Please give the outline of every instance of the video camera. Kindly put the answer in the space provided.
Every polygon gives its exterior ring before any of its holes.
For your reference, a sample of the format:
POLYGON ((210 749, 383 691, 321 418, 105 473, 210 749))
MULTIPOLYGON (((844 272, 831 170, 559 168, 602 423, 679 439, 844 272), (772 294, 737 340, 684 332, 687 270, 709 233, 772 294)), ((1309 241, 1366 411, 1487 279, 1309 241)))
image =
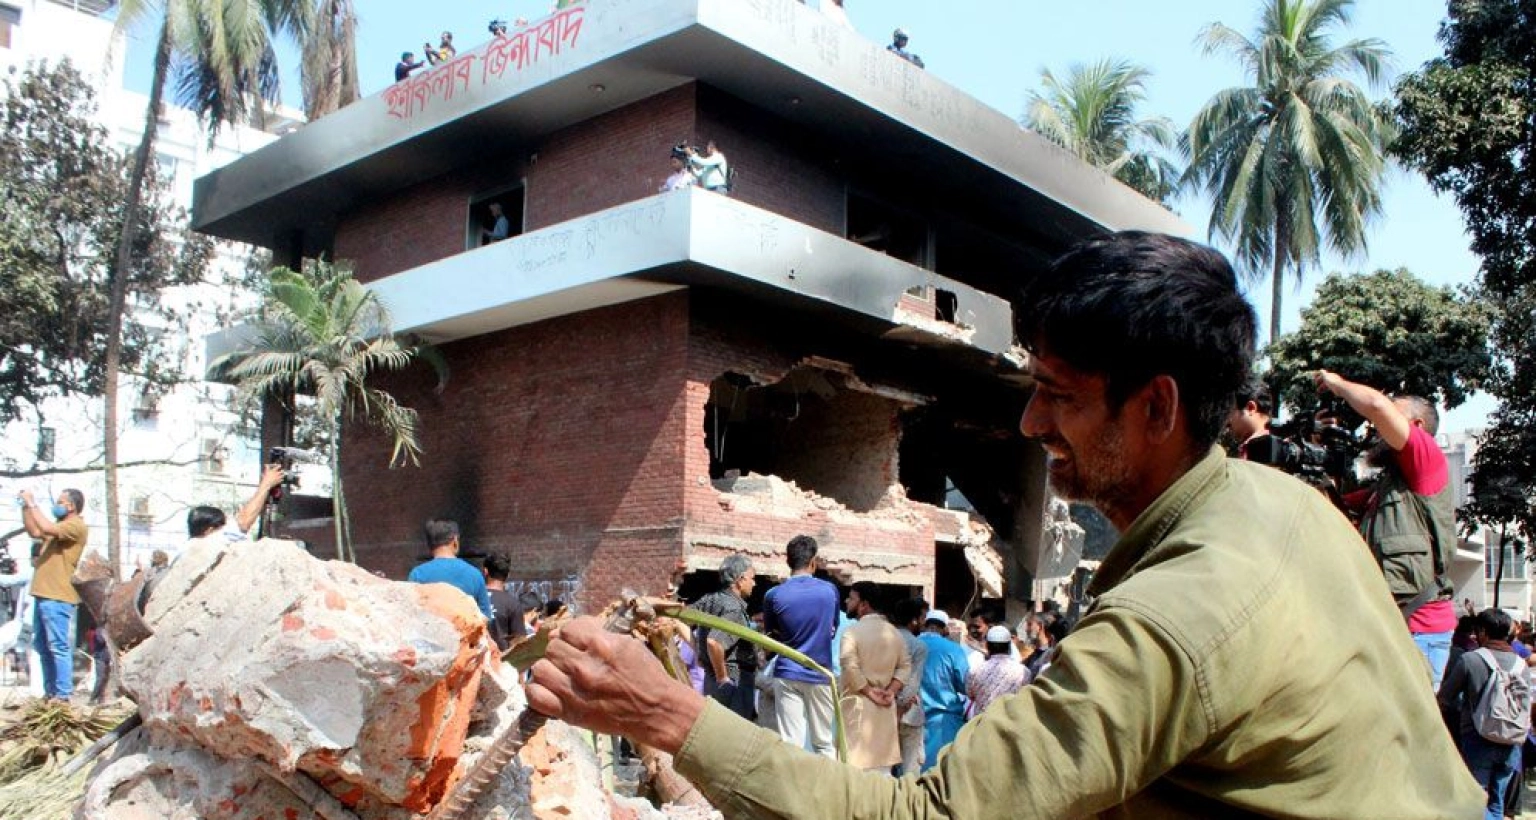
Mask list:
POLYGON ((494 36, 503 36, 507 33, 508 27, 506 20, 494 19, 488 25, 488 31, 494 36))
POLYGON ((1245 447, 1247 459, 1255 463, 1268 464, 1318 487, 1338 487, 1338 478, 1349 475, 1366 444, 1350 430, 1337 423, 1337 415, 1323 412, 1321 420, 1318 415, 1302 415, 1288 422, 1270 425, 1269 434, 1252 439, 1245 447))
POLYGON ((294 471, 296 463, 324 463, 324 459, 320 454, 313 451, 294 447, 271 447, 268 452, 267 463, 277 465, 283 469, 284 476, 280 484, 272 489, 269 494, 269 501, 275 502, 281 498, 284 493, 299 488, 300 478, 294 471))
POLYGON ((7 543, 0 541, 0 575, 13 575, 17 574, 19 570, 19 566, 16 560, 11 554, 7 543))

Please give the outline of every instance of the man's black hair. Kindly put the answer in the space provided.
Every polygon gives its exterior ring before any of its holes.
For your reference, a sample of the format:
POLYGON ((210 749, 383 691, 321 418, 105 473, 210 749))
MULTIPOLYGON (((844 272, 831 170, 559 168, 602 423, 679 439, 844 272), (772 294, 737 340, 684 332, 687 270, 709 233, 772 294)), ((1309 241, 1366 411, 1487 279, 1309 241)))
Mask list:
POLYGON ((928 607, 926 602, 920 598, 913 597, 897 601, 892 608, 892 619, 895 624, 903 628, 909 626, 912 622, 922 620, 926 614, 928 607))
POLYGON ((817 555, 818 545, 815 539, 807 535, 798 535, 789 541, 786 548, 787 563, 791 571, 797 571, 809 567, 817 555))
POLYGON ((1017 340, 1033 354, 1059 357, 1074 369, 1105 376, 1108 402, 1113 410, 1157 375, 1167 374, 1176 382, 1193 444, 1203 449, 1214 444, 1251 373, 1256 333, 1254 310, 1238 291, 1235 271, 1220 253, 1204 245, 1160 234, 1126 230, 1081 242, 1023 288, 1014 309, 1017 340))
POLYGON ((1259 380, 1253 378, 1244 389, 1236 403, 1237 409, 1244 409, 1248 402, 1254 402, 1257 412, 1269 416, 1274 416, 1274 402, 1271 390, 1259 380))
POLYGON ((544 617, 555 617, 565 606, 564 602, 557 597, 549 600, 544 603, 542 613, 544 617))
POLYGON ((539 594, 531 589, 527 589, 518 596, 518 602, 525 612, 536 612, 541 611, 544 604, 543 600, 539 594))
POLYGON ((1498 608, 1489 608, 1484 610, 1477 615, 1477 630, 1485 634, 1488 639, 1504 641, 1509 639, 1513 624, 1511 616, 1498 608))
POLYGON ((450 543, 460 535, 459 527, 455 521, 447 519, 430 519, 423 525, 428 547, 433 549, 450 543))
POLYGON ((883 590, 876 584, 870 581, 858 581, 851 586, 851 591, 858 593, 859 597, 868 604, 873 612, 884 614, 887 610, 886 597, 883 590))
POLYGON ((511 562, 509 557, 501 553, 490 553, 484 560, 482 566, 490 579, 505 582, 510 574, 511 562))
POLYGON ((85 498, 83 494, 79 489, 63 489, 62 494, 68 498, 74 508, 75 513, 83 516, 85 508, 85 498))
POLYGON ((188 534, 190 538, 200 538, 212 532, 222 529, 226 523, 226 517, 224 512, 216 507, 206 506, 196 506, 189 510, 187 521, 188 534))

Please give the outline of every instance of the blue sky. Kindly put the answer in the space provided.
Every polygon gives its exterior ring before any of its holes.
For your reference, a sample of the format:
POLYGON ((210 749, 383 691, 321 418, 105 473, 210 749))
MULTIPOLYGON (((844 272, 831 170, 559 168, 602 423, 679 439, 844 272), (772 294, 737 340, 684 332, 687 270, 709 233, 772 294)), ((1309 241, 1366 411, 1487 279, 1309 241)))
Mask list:
MULTIPOLYGON (((1225 56, 1203 56, 1193 41, 1202 27, 1217 20, 1246 33, 1256 22, 1259 3, 1204 0, 1152 3, 1141 0, 1078 0, 1068 3, 980 0, 965 3, 934 0, 845 0, 849 15, 862 35, 883 44, 897 25, 912 35, 909 47, 923 57, 930 72, 1013 117, 1019 117, 1043 67, 1061 74, 1070 64, 1110 57, 1132 60, 1152 70, 1143 115, 1165 115, 1181 126, 1218 90, 1244 82, 1240 68, 1225 56)), ((1368 253, 1354 259, 1325 258, 1322 269, 1309 271, 1300 290, 1287 293, 1282 331, 1299 325, 1299 309, 1311 299, 1314 286, 1326 272, 1406 267, 1431 283, 1455 285, 1472 281, 1477 269, 1459 212, 1450 198, 1436 197, 1416 173, 1394 168, 1385 191, 1385 214, 1370 231, 1368 253)), ((551 0, 449 0, 433 4, 400 0, 359 0, 359 53, 363 94, 375 94, 392 81, 392 68, 402 50, 421 52, 422 42, 451 29, 461 50, 487 39, 486 24, 491 18, 539 17, 550 10, 551 0)), ((1413 70, 1440 52, 1434 37, 1445 10, 1444 0, 1360 0, 1348 36, 1380 38, 1393 51, 1396 72, 1413 70)), ((1453 431, 1482 425, 1494 402, 1481 395, 1447 415, 1444 429, 1453 431)), ((148 32, 137 32, 129 53, 129 86, 142 89, 148 82, 148 32)), ((1203 238, 1209 207, 1202 200, 1186 199, 1176 208, 1203 238)), ((1250 296, 1263 322, 1269 315, 1269 288, 1266 280, 1249 284, 1250 296)), ((285 101, 298 103, 298 81, 293 71, 283 77, 285 101)), ((290 54, 281 54, 285 65, 295 65, 290 54)))

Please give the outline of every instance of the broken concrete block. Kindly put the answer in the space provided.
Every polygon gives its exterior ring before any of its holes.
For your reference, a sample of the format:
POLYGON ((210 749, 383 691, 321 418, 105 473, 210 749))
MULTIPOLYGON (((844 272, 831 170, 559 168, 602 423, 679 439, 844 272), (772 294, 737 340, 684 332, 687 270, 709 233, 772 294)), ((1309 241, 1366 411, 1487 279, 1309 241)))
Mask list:
POLYGON ((259 758, 283 771, 305 771, 348 805, 379 803, 423 811, 434 805, 453 784, 490 644, 479 611, 468 597, 446 585, 417 585, 385 581, 349 563, 318 561, 290 542, 267 541, 251 544, 193 546, 155 586, 145 612, 155 634, 123 657, 123 687, 138 703, 152 738, 197 746, 222 759, 259 758))

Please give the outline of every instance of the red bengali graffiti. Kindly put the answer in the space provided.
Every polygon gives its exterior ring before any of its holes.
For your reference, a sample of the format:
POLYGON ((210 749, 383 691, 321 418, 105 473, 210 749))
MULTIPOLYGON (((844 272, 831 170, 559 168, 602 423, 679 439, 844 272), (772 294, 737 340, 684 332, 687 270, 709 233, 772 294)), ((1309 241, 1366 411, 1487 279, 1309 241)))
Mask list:
POLYGON ((496 38, 481 48, 463 55, 450 62, 395 84, 381 95, 391 117, 408 119, 423 111, 436 99, 451 100, 456 93, 469 90, 474 77, 473 66, 478 60, 481 64, 480 85, 499 79, 510 69, 515 72, 537 62, 544 55, 558 55, 565 49, 575 47, 584 21, 585 6, 578 4, 543 19, 512 34, 496 38))

